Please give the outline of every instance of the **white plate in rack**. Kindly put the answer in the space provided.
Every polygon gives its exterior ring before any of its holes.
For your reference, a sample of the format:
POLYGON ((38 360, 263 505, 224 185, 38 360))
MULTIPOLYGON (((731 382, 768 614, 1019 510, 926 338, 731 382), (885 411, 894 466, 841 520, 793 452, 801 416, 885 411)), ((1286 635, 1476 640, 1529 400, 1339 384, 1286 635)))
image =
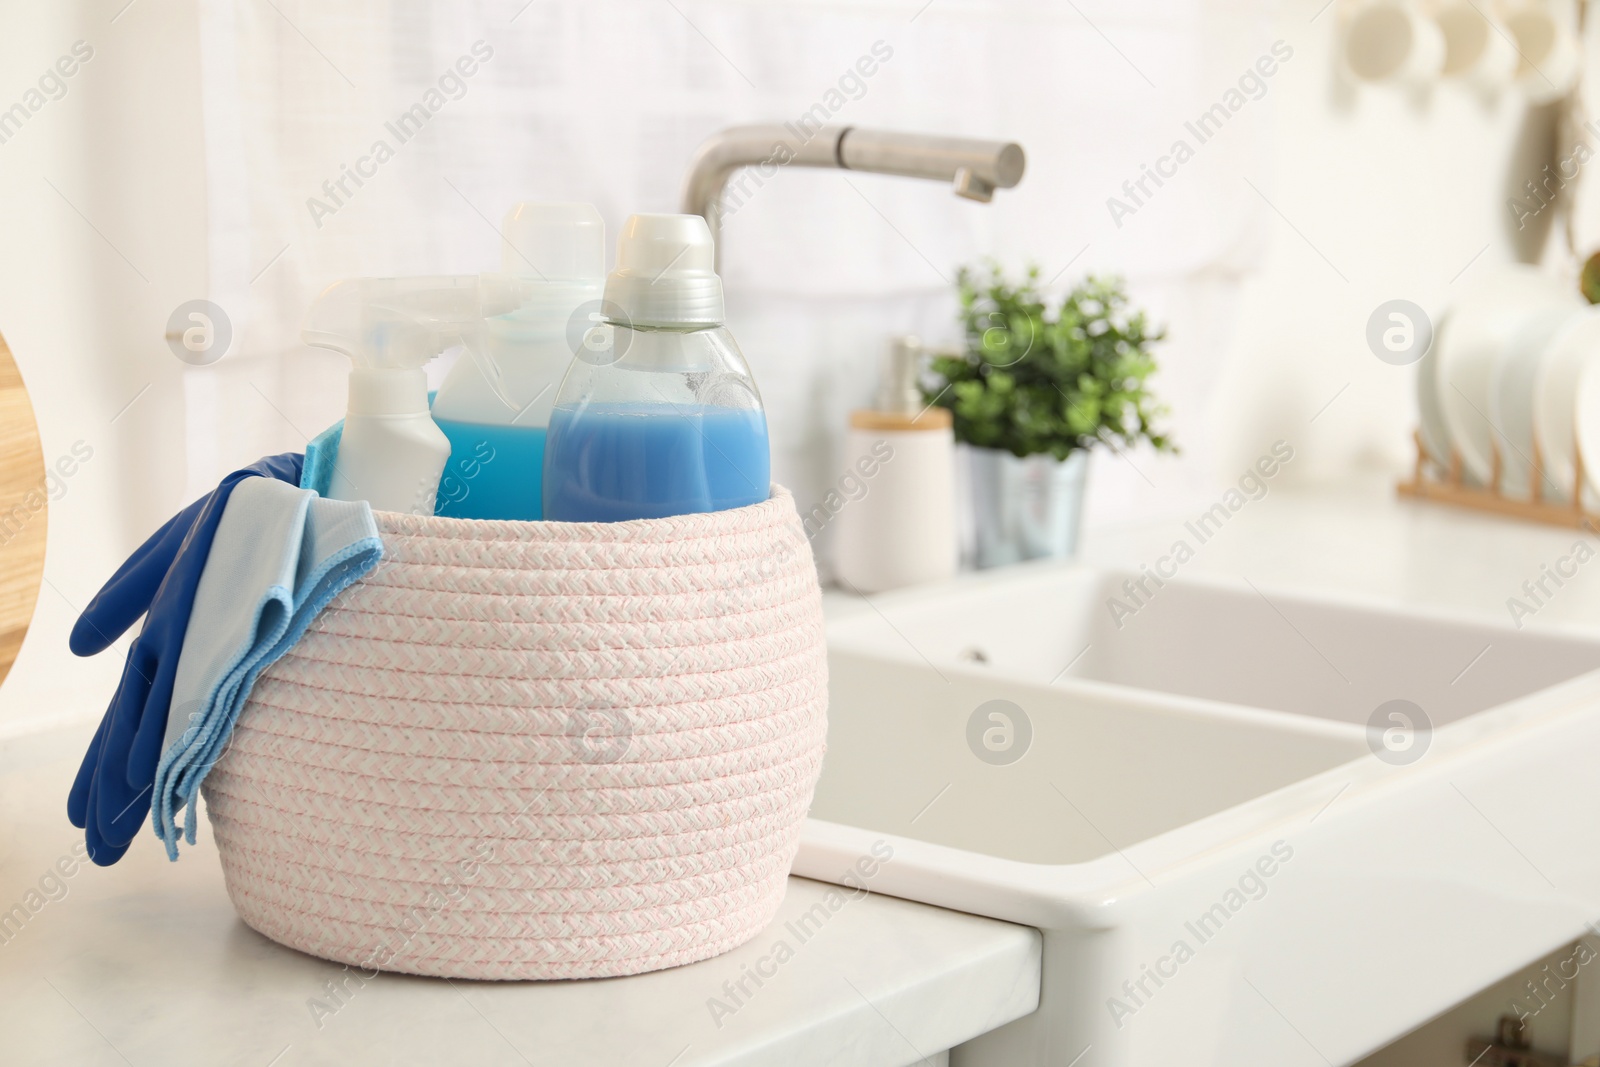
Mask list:
POLYGON ((1439 392, 1439 354, 1450 329, 1449 311, 1442 314, 1436 327, 1434 341, 1419 363, 1416 382, 1419 429, 1423 450, 1431 460, 1442 468, 1448 468, 1450 460, 1450 441, 1448 428, 1444 420, 1442 402, 1439 392))
POLYGON ((1530 316, 1564 307, 1576 310, 1586 307, 1577 291, 1525 264, 1506 264, 1487 271, 1456 302, 1450 314, 1450 328, 1441 346, 1436 385, 1451 444, 1461 457, 1467 475, 1480 485, 1492 481, 1494 429, 1491 424, 1489 400, 1494 367, 1530 316))
MULTIPOLYGON (((1501 458, 1501 490, 1509 496, 1524 499, 1531 497, 1534 449, 1534 396, 1538 371, 1555 338, 1566 324, 1583 312, 1564 307, 1538 313, 1526 319, 1503 351, 1492 372, 1489 406, 1489 417, 1501 458)), ((1544 499, 1559 498, 1565 494, 1569 483, 1556 483, 1542 476, 1540 488, 1544 499)))
POLYGON ((1600 309, 1592 307, 1576 316, 1556 335, 1540 365, 1536 378, 1534 397, 1534 430, 1547 480, 1545 486, 1559 491, 1558 499, 1570 499, 1576 473, 1574 458, 1578 442, 1575 431, 1575 414, 1580 381, 1586 366, 1600 350, 1600 309))
POLYGON ((1600 495, 1600 441, 1600 359, 1591 358, 1584 362, 1580 371, 1574 401, 1574 433, 1585 472, 1586 499, 1591 501, 1600 495))

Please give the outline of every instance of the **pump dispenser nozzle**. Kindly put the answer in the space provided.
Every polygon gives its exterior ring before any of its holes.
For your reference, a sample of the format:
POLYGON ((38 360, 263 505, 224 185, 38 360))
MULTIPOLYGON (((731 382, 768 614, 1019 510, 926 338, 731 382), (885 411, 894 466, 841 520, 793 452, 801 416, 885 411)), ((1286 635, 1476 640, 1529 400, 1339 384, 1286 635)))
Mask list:
POLYGON ((918 383, 924 349, 917 336, 904 335, 894 338, 888 355, 881 368, 876 405, 877 411, 912 416, 926 409, 918 383))

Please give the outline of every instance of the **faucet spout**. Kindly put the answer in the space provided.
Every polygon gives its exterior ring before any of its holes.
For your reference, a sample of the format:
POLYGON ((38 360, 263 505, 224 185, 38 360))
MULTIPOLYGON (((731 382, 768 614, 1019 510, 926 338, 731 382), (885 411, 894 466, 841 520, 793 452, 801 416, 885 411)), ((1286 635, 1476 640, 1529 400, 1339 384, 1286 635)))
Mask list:
POLYGON ((1022 147, 1016 143, 844 127, 822 127, 809 132, 786 125, 733 126, 710 137, 697 150, 682 190, 681 211, 703 216, 717 239, 716 252, 720 264, 720 221, 744 204, 751 191, 743 181, 731 182, 734 174, 747 168, 760 168, 763 181, 785 165, 861 171, 951 182, 956 195, 982 202, 991 201, 995 189, 1016 187, 1023 175, 1026 160, 1022 147))

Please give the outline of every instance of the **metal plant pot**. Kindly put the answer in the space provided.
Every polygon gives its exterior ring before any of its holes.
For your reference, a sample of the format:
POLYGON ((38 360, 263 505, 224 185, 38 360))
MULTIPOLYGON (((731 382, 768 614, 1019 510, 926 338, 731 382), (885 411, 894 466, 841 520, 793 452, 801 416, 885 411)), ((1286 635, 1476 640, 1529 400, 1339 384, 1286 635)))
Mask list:
POLYGON ((958 445, 958 461, 966 513, 962 523, 962 560, 965 567, 983 569, 1039 558, 1069 558, 1076 552, 1081 524, 1089 452, 1076 450, 1064 462, 1044 453, 1020 459, 1006 451, 958 445))

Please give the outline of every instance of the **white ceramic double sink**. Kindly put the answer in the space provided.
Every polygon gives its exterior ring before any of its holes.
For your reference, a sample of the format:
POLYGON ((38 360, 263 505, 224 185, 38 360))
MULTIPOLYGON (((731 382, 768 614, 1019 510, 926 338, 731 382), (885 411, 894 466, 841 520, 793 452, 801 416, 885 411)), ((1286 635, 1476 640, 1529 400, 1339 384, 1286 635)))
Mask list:
POLYGON ((1582 932, 1600 910, 1600 640, 1257 588, 1244 581, 1155 581, 1078 567, 1032 567, 885 598, 830 626, 831 707, 827 759, 795 872, 832 880, 881 840, 895 851, 872 882, 880 892, 1035 926, 1046 933, 1040 1011, 953 1051, 951 1064, 988 1067, 1207 1064, 1341 1064, 1355 1060, 1582 932))

